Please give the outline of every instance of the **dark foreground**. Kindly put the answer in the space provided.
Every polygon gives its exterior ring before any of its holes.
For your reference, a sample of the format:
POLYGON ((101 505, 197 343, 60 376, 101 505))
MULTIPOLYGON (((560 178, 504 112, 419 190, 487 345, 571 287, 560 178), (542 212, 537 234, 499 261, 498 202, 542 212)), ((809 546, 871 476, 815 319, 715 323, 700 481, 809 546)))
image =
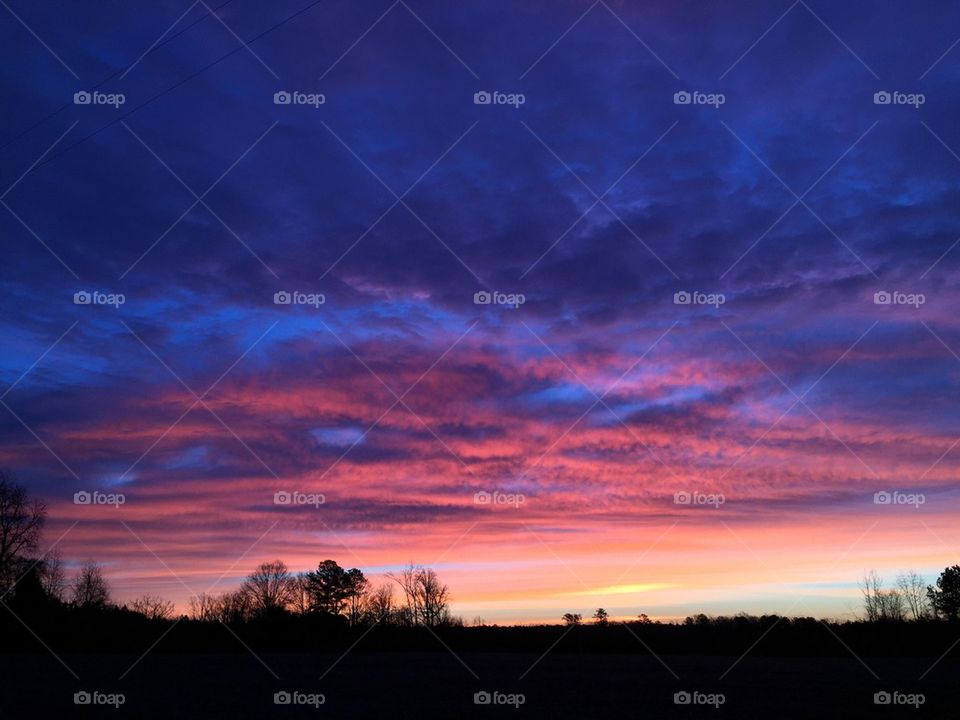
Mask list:
POLYGON ((746 657, 731 669, 737 657, 663 656, 663 663, 649 655, 541 653, 452 653, 440 652, 273 654, 167 655, 149 653, 130 670, 139 655, 60 655, 79 680, 51 654, 0 655, 0 717, 22 719, 65 717, 146 718, 489 718, 493 717, 542 718, 951 718, 960 717, 960 659, 945 658, 920 680, 937 658, 863 657, 863 663, 853 657, 799 658, 746 657), (108 702, 111 694, 123 693, 124 703, 118 708, 104 704, 75 705, 75 692, 101 693, 94 702, 108 702), (523 705, 474 704, 476 692, 503 693, 497 700, 518 702, 522 693, 523 705), (325 702, 317 705, 275 705, 274 693, 287 691, 301 702, 325 702), (882 691, 903 693, 889 705, 875 705, 874 694, 882 691), (919 692, 925 697, 922 706, 896 704, 919 692), (674 694, 685 691, 691 694, 692 704, 675 704, 674 694))

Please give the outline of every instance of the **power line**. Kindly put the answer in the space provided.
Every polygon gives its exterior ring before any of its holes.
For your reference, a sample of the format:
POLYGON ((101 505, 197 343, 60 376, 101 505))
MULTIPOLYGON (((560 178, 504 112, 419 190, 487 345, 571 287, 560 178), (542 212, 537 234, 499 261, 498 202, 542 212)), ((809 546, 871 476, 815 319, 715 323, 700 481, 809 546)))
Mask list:
MULTIPOLYGON (((191 23, 152 48, 137 60, 126 66, 118 69, 95 85, 91 89, 98 89, 117 76, 126 72, 149 55, 163 47, 196 25, 209 17, 212 13, 218 11, 235 0, 227 0, 191 23)), ((22 131, 0 146, 0 151, 5 149, 28 133, 47 122, 72 105, 72 102, 65 102, 61 106, 22 131)))
POLYGON ((101 132, 126 119, 142 108, 167 94, 233 55, 242 50, 248 45, 255 42, 317 5, 324 0, 314 0, 314 1, 263 31, 249 40, 243 41, 241 45, 159 93, 146 100, 123 115, 80 139, 76 142, 34 167, 34 171, 52 162, 101 132))

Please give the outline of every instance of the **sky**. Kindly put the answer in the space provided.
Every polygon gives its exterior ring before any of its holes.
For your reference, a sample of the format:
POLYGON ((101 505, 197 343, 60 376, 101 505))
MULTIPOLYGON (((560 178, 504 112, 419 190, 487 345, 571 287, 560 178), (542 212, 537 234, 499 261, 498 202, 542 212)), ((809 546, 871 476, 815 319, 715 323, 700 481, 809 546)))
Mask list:
POLYGON ((433 567, 450 586, 455 614, 504 624, 549 621, 604 606, 614 618, 748 612, 849 618, 858 610, 857 580, 871 567, 887 579, 913 568, 930 580, 960 557, 960 326, 955 309, 960 296, 959 6, 881 2, 713 2, 328 0, 36 3, 8 0, 0 12, 0 234, 4 248, 0 294, 0 462, 49 507, 43 547, 56 545, 71 569, 89 558, 103 563, 116 600, 157 593, 184 606, 192 593, 230 590, 258 563, 279 558, 300 572, 330 557, 377 580, 411 562, 433 567))

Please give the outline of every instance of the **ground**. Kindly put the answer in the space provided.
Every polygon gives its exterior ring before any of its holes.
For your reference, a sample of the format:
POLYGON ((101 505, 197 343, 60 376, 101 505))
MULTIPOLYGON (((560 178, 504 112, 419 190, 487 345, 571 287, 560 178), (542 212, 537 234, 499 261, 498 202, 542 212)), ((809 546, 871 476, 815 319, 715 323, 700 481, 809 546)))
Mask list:
POLYGON ((121 680, 117 680, 137 659, 137 655, 62 655, 63 661, 81 678, 77 681, 51 654, 0 655, 0 673, 4 679, 0 711, 1 718, 91 717, 124 718, 418 718, 695 718, 871 718, 875 717, 956 718, 960 715, 960 660, 944 659, 922 680, 918 679, 937 658, 864 658, 867 667, 855 658, 785 658, 745 657, 722 679, 737 657, 663 656, 666 667, 650 655, 606 654, 537 653, 461 653, 459 659, 446 652, 353 653, 261 655, 263 663, 251 654, 185 655, 148 654, 121 680), (74 705, 73 694, 82 691, 125 695, 122 707, 74 705), (921 707, 875 705, 875 692, 923 693, 925 702, 921 707), (286 691, 325 696, 320 706, 274 705, 274 693, 286 691), (523 694, 522 706, 474 704, 476 692, 523 694), (673 701, 676 692, 724 695, 723 705, 678 705, 673 701))

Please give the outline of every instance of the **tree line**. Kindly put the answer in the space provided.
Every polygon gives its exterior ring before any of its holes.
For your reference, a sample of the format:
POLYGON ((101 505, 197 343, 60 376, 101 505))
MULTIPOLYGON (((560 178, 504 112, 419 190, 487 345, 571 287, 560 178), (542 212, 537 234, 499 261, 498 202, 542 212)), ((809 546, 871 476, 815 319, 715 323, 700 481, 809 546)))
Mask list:
MULTIPOLYGON (((262 563, 246 576, 237 589, 216 594, 204 593, 189 598, 187 617, 196 621, 243 622, 287 614, 339 616, 351 624, 373 623, 403 626, 437 626, 463 623, 449 611, 450 590, 433 569, 412 564, 397 573, 388 573, 386 581, 374 587, 359 568, 345 569, 332 559, 325 559, 313 571, 293 573, 281 559, 262 563)), ((55 604, 86 610, 116 607, 102 566, 92 560, 83 564, 68 583, 60 554, 54 550, 39 558, 35 557, 47 512, 44 503, 29 500, 25 488, 0 470, 0 602, 13 601, 36 608, 55 604)), ((148 593, 121 607, 154 620, 171 620, 175 615, 175 603, 148 593)))
POLYGON ((412 565, 397 573, 387 574, 388 581, 374 587, 359 568, 344 569, 334 560, 328 559, 319 563, 317 570, 295 574, 280 560, 262 563, 249 574, 237 589, 216 595, 203 593, 190 598, 188 615, 191 619, 203 621, 240 622, 288 613, 302 615, 323 614, 343 617, 351 624, 380 624, 410 626, 435 626, 461 623, 449 611, 449 590, 433 569, 412 565), (400 596, 395 595, 394 588, 399 588, 400 596))
POLYGON ((886 587, 883 578, 874 570, 867 571, 859 584, 862 595, 865 620, 872 622, 942 619, 954 622, 960 620, 960 564, 946 568, 939 576, 934 585, 928 585, 920 574, 912 570, 898 574, 892 586, 886 587))
MULTIPOLYGON (((284 615, 340 617, 350 625, 375 624, 402 626, 463 626, 462 620, 449 612, 450 591, 433 569, 412 564, 397 573, 388 573, 384 582, 374 587, 359 568, 344 569, 334 559, 320 561, 316 570, 294 574, 280 559, 260 564, 233 590, 216 594, 200 593, 189 600, 187 617, 196 621, 234 623, 284 615)), ((86 610, 116 607, 102 566, 92 561, 84 563, 68 582, 63 561, 56 550, 35 558, 47 512, 43 502, 29 500, 25 488, 0 470, 0 602, 39 608, 57 604, 86 610)), ((931 586, 915 571, 900 573, 889 588, 875 571, 867 572, 859 585, 863 597, 864 619, 870 622, 892 622, 933 620, 960 621, 960 564, 946 568, 931 586)), ((171 620, 176 613, 173 602, 148 593, 121 606, 152 620, 171 620)), ((600 607, 593 615, 594 624, 604 626, 610 621, 607 611, 600 607)), ((565 625, 580 625, 583 615, 567 612, 561 619, 565 625)), ((649 625, 650 619, 641 614, 637 622, 649 625)))

